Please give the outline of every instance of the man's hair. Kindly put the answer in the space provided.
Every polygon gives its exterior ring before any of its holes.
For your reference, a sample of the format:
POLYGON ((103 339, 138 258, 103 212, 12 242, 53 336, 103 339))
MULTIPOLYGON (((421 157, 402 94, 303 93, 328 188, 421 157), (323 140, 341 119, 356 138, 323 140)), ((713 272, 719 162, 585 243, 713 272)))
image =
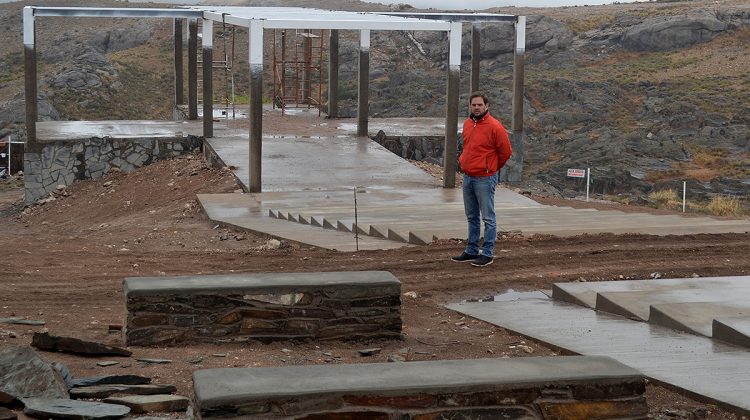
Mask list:
POLYGON ((485 105, 489 105, 489 100, 488 96, 484 93, 482 92, 476 91, 472 93, 471 94, 469 100, 470 104, 473 99, 477 97, 481 97, 482 98, 485 105))

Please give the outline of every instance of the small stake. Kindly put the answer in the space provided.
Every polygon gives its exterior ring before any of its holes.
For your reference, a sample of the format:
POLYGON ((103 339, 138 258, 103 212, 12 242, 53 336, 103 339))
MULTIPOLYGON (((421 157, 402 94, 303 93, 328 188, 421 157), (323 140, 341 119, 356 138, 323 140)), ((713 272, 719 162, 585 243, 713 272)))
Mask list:
POLYGON ((355 219, 353 229, 354 227, 355 239, 355 243, 356 251, 358 251, 359 250, 358 245, 358 219, 357 198, 357 188, 355 185, 354 190, 354 203, 355 219))

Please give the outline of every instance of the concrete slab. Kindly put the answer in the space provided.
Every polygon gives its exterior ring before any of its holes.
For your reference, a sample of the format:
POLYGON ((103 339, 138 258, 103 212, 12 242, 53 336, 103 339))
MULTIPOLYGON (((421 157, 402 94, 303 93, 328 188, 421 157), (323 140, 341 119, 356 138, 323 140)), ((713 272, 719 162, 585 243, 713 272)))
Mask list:
POLYGON ((721 302, 738 305, 747 303, 750 311, 750 302, 746 301, 750 293, 750 277, 746 284, 733 287, 711 287, 711 283, 699 284, 699 288, 686 288, 671 290, 650 290, 615 292, 599 292, 597 295, 595 309, 642 321, 649 321, 650 306, 654 304, 688 302, 721 302))
POLYGON ((750 348, 750 317, 742 316, 744 317, 737 317, 719 318, 714 320, 712 326, 712 333, 714 338, 720 340, 747 348, 750 348))
POLYGON ((641 280, 606 281, 602 282, 558 283, 553 284, 553 298, 559 300, 591 308, 596 307, 596 295, 600 292, 635 291, 657 291, 681 289, 699 289, 712 288, 743 287, 750 283, 750 276, 728 276, 724 277, 683 278, 671 279, 641 280))
POLYGON ((389 286, 400 286, 400 281, 390 273, 385 271, 356 271, 348 272, 277 273, 255 273, 224 275, 180 276, 170 277, 135 277, 125 278, 123 282, 126 297, 180 294, 199 294, 205 291, 210 291, 215 294, 241 293, 243 291, 253 292, 271 287, 275 290, 287 289, 299 292, 311 287, 318 288, 326 286, 366 286, 370 287, 389 286))
POLYGON ((689 302, 685 303, 673 303, 655 304, 650 307, 649 322, 653 324, 709 337, 713 335, 713 324, 715 318, 720 318, 750 316, 750 306, 746 301, 736 304, 728 302, 689 302))
POLYGON ((530 299, 507 302, 466 303, 446 305, 448 308, 502 327, 550 345, 583 355, 607 355, 641 372, 655 381, 672 385, 694 395, 708 399, 717 404, 745 415, 750 414, 750 400, 746 397, 750 392, 750 353, 744 348, 646 323, 636 322, 617 316, 598 312, 567 303, 544 299, 530 299))
POLYGON ((165 138, 182 137, 188 135, 202 136, 203 130, 201 121, 187 121, 120 120, 116 121, 37 121, 37 138, 40 142, 83 139, 94 137, 118 139, 153 138, 165 138))
POLYGON ((314 365, 268 368, 228 368, 199 370, 193 373, 194 395, 200 411, 273 399, 302 398, 313 395, 360 395, 364 394, 407 395, 459 388, 467 392, 478 389, 485 391, 490 387, 501 389, 523 384, 529 387, 559 381, 568 381, 580 383, 617 378, 631 378, 636 381, 641 377, 640 373, 607 357, 539 357, 504 359, 449 360, 441 361, 418 361, 406 363, 374 363, 343 365, 314 365))

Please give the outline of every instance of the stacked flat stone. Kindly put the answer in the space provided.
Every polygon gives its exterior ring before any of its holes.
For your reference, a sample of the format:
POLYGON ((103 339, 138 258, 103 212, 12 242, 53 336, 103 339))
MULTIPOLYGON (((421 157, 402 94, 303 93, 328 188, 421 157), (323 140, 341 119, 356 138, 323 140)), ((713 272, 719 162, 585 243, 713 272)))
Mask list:
POLYGON ((322 339, 399 338, 401 333, 400 298, 400 281, 390 273, 381 271, 362 272, 272 273, 230 275, 125 278, 124 285, 127 313, 126 341, 128 345, 157 345, 172 344, 188 341, 217 342, 244 341, 254 339, 266 341, 293 339, 322 339))

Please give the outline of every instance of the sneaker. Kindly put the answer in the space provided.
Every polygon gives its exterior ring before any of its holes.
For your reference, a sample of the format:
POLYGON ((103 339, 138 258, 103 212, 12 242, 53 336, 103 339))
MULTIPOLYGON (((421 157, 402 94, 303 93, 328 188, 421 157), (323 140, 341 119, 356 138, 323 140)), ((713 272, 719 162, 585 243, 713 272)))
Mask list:
POLYGON ((489 265, 493 263, 494 259, 494 258, 490 256, 480 255, 472 261, 471 265, 474 266, 481 267, 489 265))
POLYGON ((464 251, 461 255, 452 257, 451 260, 455 262, 466 262, 475 260, 481 257, 479 256, 481 255, 476 255, 468 254, 464 251))

